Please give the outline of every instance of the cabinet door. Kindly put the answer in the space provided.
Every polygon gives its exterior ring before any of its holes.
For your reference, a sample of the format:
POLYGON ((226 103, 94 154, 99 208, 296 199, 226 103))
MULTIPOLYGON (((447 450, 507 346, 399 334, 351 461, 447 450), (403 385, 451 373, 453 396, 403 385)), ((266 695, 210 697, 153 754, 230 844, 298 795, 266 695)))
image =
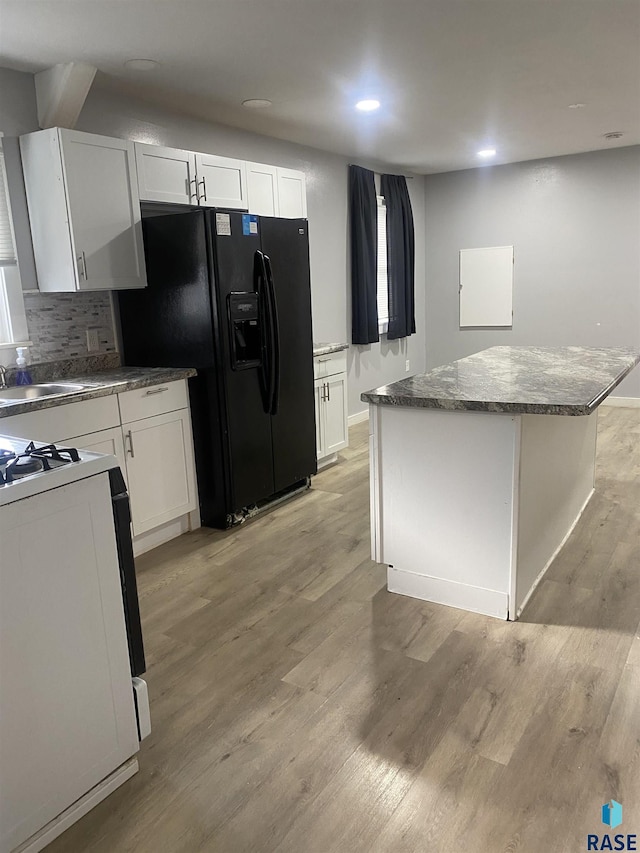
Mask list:
POLYGON ((193 449, 189 411, 184 409, 148 418, 123 425, 128 482, 134 535, 139 535, 160 525, 193 511, 196 507, 196 497, 193 449))
POLYGON ((97 432, 61 440, 57 444, 98 453, 113 455, 117 460, 120 468, 126 480, 126 464, 122 431, 120 427, 97 432))
POLYGON ((343 373, 324 379, 326 385, 325 414, 324 423, 325 427, 324 442, 324 454, 329 455, 335 453, 348 445, 347 408, 346 377, 343 373))
POLYGON ((279 210, 277 176, 277 167, 262 164, 247 162, 246 166, 247 172, 248 206, 250 212, 258 215, 271 216, 279 216, 279 210))
POLYGON ((314 381, 315 399, 315 421, 317 458, 320 459, 326 455, 324 448, 324 405, 325 407, 324 398, 326 393, 325 388, 325 381, 321 379, 314 381))
POLYGON ((213 155, 196 153, 196 167, 198 187, 199 202, 201 206, 210 207, 221 207, 241 209, 248 209, 246 169, 245 161, 213 155))
POLYGON ((279 216, 286 218, 307 218, 306 187, 305 176, 303 172, 277 167, 277 183, 279 206, 279 216))
POLYGON ((133 143, 126 140, 116 139, 60 129, 70 228, 77 267, 77 289, 88 290, 146 287, 140 208, 137 186, 133 143))
POLYGON ((198 203, 196 180, 195 154, 189 151, 139 143, 135 143, 135 153, 139 194, 141 200, 177 204, 194 205, 198 203))

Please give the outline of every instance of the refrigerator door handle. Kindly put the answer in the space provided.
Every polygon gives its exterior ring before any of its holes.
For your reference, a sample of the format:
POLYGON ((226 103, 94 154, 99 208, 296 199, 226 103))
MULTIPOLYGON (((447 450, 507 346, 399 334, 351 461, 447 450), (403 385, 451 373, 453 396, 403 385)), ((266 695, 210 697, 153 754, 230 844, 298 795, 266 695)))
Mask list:
POLYGON ((267 283, 267 291, 270 310, 270 319, 272 343, 271 381, 270 413, 274 416, 278 411, 278 407, 280 391, 280 351, 279 328, 277 306, 275 295, 275 288, 271 263, 269 255, 263 254, 266 269, 267 283))
POLYGON ((258 296, 260 311, 261 343, 262 352, 261 365, 259 369, 259 380, 264 412, 270 415, 271 401, 271 373, 272 367, 270 337, 269 309, 266 288, 266 268, 262 251, 256 250, 254 258, 254 289, 258 296))

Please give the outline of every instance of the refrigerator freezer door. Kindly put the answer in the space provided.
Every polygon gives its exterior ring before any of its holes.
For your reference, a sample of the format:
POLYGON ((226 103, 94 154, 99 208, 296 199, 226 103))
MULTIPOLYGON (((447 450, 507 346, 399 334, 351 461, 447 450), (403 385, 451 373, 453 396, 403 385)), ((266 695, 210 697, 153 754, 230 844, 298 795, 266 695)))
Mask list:
POLYGON ((227 447, 231 488, 231 513, 236 512, 269 496, 274 492, 271 428, 271 418, 264 404, 259 367, 241 370, 234 369, 232 361, 233 343, 231 339, 229 324, 226 320, 228 298, 231 293, 254 293, 256 289, 254 257, 261 244, 257 230, 246 228, 242 213, 213 211, 207 212, 214 263, 212 289, 220 322, 214 324, 214 333, 219 337, 221 366, 227 419, 227 447))
POLYGON ((280 491, 316 472, 313 354, 307 220, 263 218, 259 220, 262 250, 270 259, 278 318, 280 350, 279 391, 277 413, 271 418, 275 491, 280 491))

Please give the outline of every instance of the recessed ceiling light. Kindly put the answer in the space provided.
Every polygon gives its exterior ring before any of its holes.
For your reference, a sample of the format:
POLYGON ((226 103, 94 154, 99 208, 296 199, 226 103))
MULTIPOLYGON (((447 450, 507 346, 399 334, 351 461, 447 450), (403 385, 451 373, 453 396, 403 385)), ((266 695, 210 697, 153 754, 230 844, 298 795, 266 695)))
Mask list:
POLYGON ((159 67, 160 63, 151 59, 131 59, 124 62, 124 66, 130 70, 141 71, 152 71, 159 67))
POLYGON ((496 149, 488 148, 489 149, 484 149, 477 152, 477 156, 483 158, 488 158, 492 157, 496 155, 496 149))
POLYGON ((369 112, 377 110, 380 106, 380 102, 376 99, 364 99, 357 102, 355 106, 360 111, 365 112, 369 112))
POLYGON ((615 131, 613 132, 609 132, 605 134, 604 133, 604 138, 609 140, 613 140, 621 138, 624 134, 623 132, 619 131, 615 131))
POLYGON ((569 110, 570 109, 580 109, 585 107, 585 103, 575 103, 568 105, 569 110))
POLYGON ((267 108, 272 106, 272 102, 267 99, 249 99, 242 101, 242 106, 249 109, 260 109, 267 108))

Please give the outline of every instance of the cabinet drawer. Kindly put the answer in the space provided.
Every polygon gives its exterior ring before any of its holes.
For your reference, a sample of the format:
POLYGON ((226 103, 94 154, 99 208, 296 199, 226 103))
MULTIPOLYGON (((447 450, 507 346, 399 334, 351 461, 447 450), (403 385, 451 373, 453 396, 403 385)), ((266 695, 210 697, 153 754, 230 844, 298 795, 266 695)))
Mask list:
POLYGON ((314 357, 314 378, 321 378, 343 372, 346 373, 347 367, 346 351, 342 351, 337 353, 314 357))
POLYGON ((39 441, 58 442, 72 436, 83 435, 120 426, 118 403, 116 395, 111 395, 78 402, 55 406, 0 419, 0 434, 39 441))
POLYGON ((186 380, 178 380, 121 393, 118 397, 122 422, 127 423, 156 415, 187 408, 189 404, 186 380))

